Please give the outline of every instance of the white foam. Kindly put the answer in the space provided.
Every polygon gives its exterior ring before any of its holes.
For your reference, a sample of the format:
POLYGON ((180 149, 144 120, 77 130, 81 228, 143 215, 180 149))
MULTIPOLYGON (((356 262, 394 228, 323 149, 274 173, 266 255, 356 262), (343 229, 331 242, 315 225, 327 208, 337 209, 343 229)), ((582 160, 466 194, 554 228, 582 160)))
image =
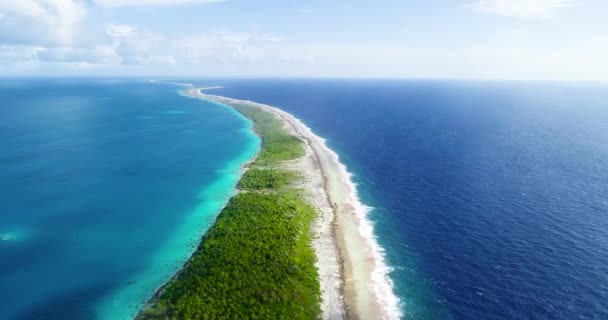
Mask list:
POLYGON ((393 290, 393 283, 389 276, 392 269, 385 263, 384 250, 379 244, 375 236, 373 229, 373 225, 368 216, 372 208, 363 204, 359 198, 356 186, 352 179, 353 175, 348 171, 346 166, 340 162, 338 154, 328 147, 325 139, 321 138, 314 134, 310 128, 305 125, 298 119, 292 116, 295 121, 297 121, 308 130, 311 137, 315 137, 329 155, 330 153, 340 171, 340 176, 345 184, 349 187, 349 203, 353 206, 359 227, 359 232, 369 249, 372 266, 371 277, 372 285, 378 308, 382 319, 400 319, 402 316, 402 311, 400 307, 400 300, 395 294, 393 290))

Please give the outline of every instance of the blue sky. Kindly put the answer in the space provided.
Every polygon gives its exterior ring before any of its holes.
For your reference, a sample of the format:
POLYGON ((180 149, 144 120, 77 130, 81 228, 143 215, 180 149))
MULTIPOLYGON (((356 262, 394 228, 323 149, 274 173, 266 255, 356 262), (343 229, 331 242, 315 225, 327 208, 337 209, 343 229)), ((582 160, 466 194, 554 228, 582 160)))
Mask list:
POLYGON ((530 0, 340 1, 148 0, 0 0, 0 76, 57 75, 195 76, 290 77, 376 77, 553 80, 608 80, 608 0, 530 0))

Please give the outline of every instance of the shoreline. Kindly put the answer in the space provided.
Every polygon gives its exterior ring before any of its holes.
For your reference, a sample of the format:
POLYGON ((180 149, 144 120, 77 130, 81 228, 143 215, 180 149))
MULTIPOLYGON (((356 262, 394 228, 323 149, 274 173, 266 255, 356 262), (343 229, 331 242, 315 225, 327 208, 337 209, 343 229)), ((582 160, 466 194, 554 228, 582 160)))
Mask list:
MULTIPOLYGON (((261 137, 253 131, 253 124, 251 120, 229 106, 222 106, 248 124, 242 129, 251 133, 251 143, 244 147, 241 159, 233 158, 216 171, 223 174, 223 178, 215 180, 204 188, 198 190, 199 196, 220 185, 228 185, 229 189, 224 199, 212 212, 211 218, 208 223, 198 223, 208 215, 195 217, 201 203, 206 205, 208 202, 200 202, 192 210, 191 214, 186 217, 191 220, 182 224, 180 229, 184 229, 184 225, 194 226, 197 235, 188 236, 187 243, 181 247, 190 248, 189 252, 180 255, 175 264, 168 263, 163 260, 155 266, 145 269, 141 272, 144 276, 134 278, 117 292, 123 295, 127 291, 127 296, 121 296, 114 295, 102 301, 96 309, 97 315, 104 319, 137 319, 142 311, 156 303, 167 287, 171 285, 183 272, 190 262, 201 240, 213 225, 218 215, 238 191, 236 187, 249 167, 247 166, 256 160, 260 150, 261 137), (133 287, 145 282, 145 279, 150 278, 147 274, 160 269, 171 270, 162 275, 162 280, 155 283, 145 290, 146 294, 133 297, 133 287), (106 310, 114 310, 114 301, 137 301, 137 304, 130 303, 128 313, 114 313, 106 310), (227 176, 230 181, 226 182, 227 176)), ((163 258, 174 253, 165 249, 163 254, 159 255, 163 258)), ((179 83, 166 83, 186 87, 192 87, 192 85, 179 83)), ((182 234, 192 234, 192 232, 180 232, 182 234)), ((185 95, 181 98, 193 98, 185 95)), ((217 195, 212 197, 217 200, 217 195)))
MULTIPOLYGON (((178 269, 175 272, 168 280, 154 290, 153 295, 142 303, 133 319, 139 319, 141 315, 142 311, 156 304, 164 292, 185 270, 191 261, 193 255, 190 255, 182 266, 178 269)), ((259 146, 257 152, 245 162, 240 165, 238 174, 237 185, 249 168, 249 165, 254 162, 259 155, 260 149, 259 146)), ((148 81, 152 83, 161 83, 175 85, 185 87, 193 87, 193 84, 173 82, 164 82, 153 80, 148 81)), ((236 185, 230 197, 221 207, 218 212, 221 212, 231 198, 240 191, 238 189, 236 185)), ((187 93, 193 89, 190 89, 180 92, 183 96, 197 99, 199 98, 187 93)), ((230 106, 226 106, 234 111, 248 121, 252 121, 230 106)), ((253 130, 253 125, 249 128, 260 142, 262 138, 253 130)), ((224 87, 218 86, 213 87, 206 87, 200 89, 218 89, 224 87)), ((200 244, 201 239, 204 238, 206 231, 196 241, 200 244)), ((199 246, 195 244, 194 247, 199 246)), ((192 253, 195 254, 196 250, 192 253)))
POLYGON ((301 121, 283 110, 267 105, 202 93, 205 88, 193 88, 184 91, 184 94, 196 98, 217 102, 225 105, 244 104, 257 107, 273 114, 279 118, 287 129, 304 142, 306 150, 306 156, 295 161, 294 165, 304 173, 306 182, 301 186, 311 194, 311 200, 318 211, 318 217, 312 225, 316 236, 313 244, 318 260, 319 278, 322 291, 322 310, 324 319, 399 319, 402 315, 399 305, 399 300, 393 292, 392 282, 388 277, 389 269, 384 261, 383 251, 373 236, 373 225, 366 217, 369 210, 358 199, 356 187, 352 180, 351 175, 340 161, 338 155, 326 146, 325 140, 316 135, 301 121))
MULTIPOLYGON (((155 291, 139 311, 136 319, 171 319, 255 318, 316 319, 321 317, 321 291, 315 251, 313 247, 313 222, 318 215, 308 196, 307 188, 300 185, 302 170, 291 167, 306 155, 304 141, 292 134, 274 114, 250 105, 229 105, 206 99, 221 108, 227 108, 237 116, 248 119, 252 125, 249 129, 262 143, 256 155, 241 165, 238 182, 234 193, 200 241, 198 248, 173 277, 155 291)), ((190 91, 181 90, 180 95, 193 98, 199 98, 190 91)), ((327 310, 341 310, 339 307, 327 310)))

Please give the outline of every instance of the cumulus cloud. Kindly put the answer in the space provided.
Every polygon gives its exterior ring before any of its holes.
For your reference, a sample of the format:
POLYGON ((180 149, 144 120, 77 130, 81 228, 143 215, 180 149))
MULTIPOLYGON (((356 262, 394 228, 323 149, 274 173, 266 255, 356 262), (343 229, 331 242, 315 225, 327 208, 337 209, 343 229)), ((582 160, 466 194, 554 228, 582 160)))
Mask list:
POLYGON ((59 47, 41 48, 37 53, 37 57, 39 61, 53 62, 72 63, 106 64, 114 64, 121 63, 122 59, 116 53, 112 46, 104 45, 99 45, 91 48, 73 47, 59 47))
POLYGON ((83 4, 79 2, 70 0, 2 0, 0 3, 0 41, 4 43, 19 43, 23 44, 30 43, 48 44, 67 43, 72 42, 77 35, 76 29, 73 27, 77 24, 86 16, 86 10, 83 4))
POLYGON ((277 34, 269 33, 261 33, 256 31, 250 32, 236 32, 228 30, 219 30, 210 33, 192 36, 187 36, 176 39, 171 42, 172 51, 176 52, 178 61, 184 64, 201 65, 205 64, 209 65, 214 64, 224 65, 237 64, 241 65, 246 64, 254 64, 269 57, 270 51, 278 45, 287 39, 277 34))
POLYGON ((95 2, 99 5, 105 7, 111 8, 132 6, 164 6, 187 5, 196 5, 214 3, 223 2, 226 0, 96 0, 95 2))
POLYGON ((139 30, 133 26, 117 24, 106 24, 104 27, 105 33, 112 45, 112 49, 115 54, 120 57, 120 63, 124 64, 141 65, 172 65, 177 62, 169 46, 170 42, 163 34, 148 32, 139 30))
POLYGON ((136 70, 168 74, 248 76, 361 76, 372 77, 475 78, 601 80, 608 71, 608 62, 602 55, 608 51, 608 37, 596 35, 580 39, 567 48, 562 47, 557 44, 553 47, 539 46, 525 29, 500 30, 483 41, 451 50, 409 47, 400 45, 336 44, 294 44, 289 41, 275 41, 278 35, 254 31, 242 32, 223 30, 195 35, 185 35, 175 38, 121 24, 106 24, 99 27, 95 45, 67 46, 46 46, 0 45, 0 63, 7 65, 33 65, 37 63, 60 64, 65 68, 94 70, 136 70))
MULTIPOLYGON (((564 47, 562 42, 540 44, 526 29, 501 30, 491 37, 469 45, 462 44, 449 50, 434 48, 414 48, 403 45, 386 45, 361 43, 327 44, 303 43, 296 44, 279 34, 252 30, 241 32, 218 30, 212 32, 169 35, 122 23, 106 23, 94 24, 86 19, 88 9, 93 10, 95 3, 109 7, 136 5, 195 4, 208 3, 214 1, 178 0, 95 0, 0 0, 0 70, 7 70, 11 67, 59 66, 63 68, 109 70, 141 70, 149 72, 197 75, 272 76, 342 76, 500 78, 523 79, 539 78, 552 79, 589 79, 604 77, 608 74, 608 61, 603 56, 608 50, 607 35, 586 35, 569 41, 569 47, 564 47)), ((476 0, 470 7, 477 11, 515 17, 553 17, 561 10, 579 4, 574 0, 476 0)))
POLYGON ((109 23, 104 25, 104 30, 106 34, 110 37, 115 38, 121 38, 128 37, 134 33, 135 32, 135 28, 131 26, 127 25, 117 24, 111 24, 109 23))
POLYGON ((479 12, 495 14, 506 17, 531 18, 548 18, 555 17, 558 11, 575 6, 580 5, 580 0, 478 0, 467 5, 467 7, 479 12))
POLYGON ((13 65, 18 64, 25 64, 33 62, 37 60, 39 51, 44 49, 40 47, 17 45, 0 45, 0 64, 9 64, 13 65))

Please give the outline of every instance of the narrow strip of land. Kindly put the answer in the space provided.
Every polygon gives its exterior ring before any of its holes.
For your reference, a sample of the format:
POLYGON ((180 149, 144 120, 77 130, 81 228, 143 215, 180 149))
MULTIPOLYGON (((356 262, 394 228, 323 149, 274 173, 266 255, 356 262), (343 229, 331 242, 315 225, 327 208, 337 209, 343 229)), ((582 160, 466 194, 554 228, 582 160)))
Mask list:
POLYGON ((262 146, 256 158, 248 163, 237 187, 240 192, 233 196, 219 215, 215 223, 204 236, 199 247, 180 273, 161 289, 137 318, 142 319, 314 319, 321 316, 321 294, 315 251, 312 245, 313 238, 312 225, 317 216, 316 211, 309 200, 309 194, 300 186, 304 177, 294 164, 307 153, 303 142, 288 132, 281 121, 274 115, 256 107, 242 105, 233 107, 254 122, 254 131, 262 138, 262 146))
POLYGON ((254 131, 262 138, 262 147, 255 160, 249 163, 238 185, 239 193, 233 197, 219 216, 215 224, 204 237, 199 248, 184 268, 173 280, 160 290, 150 304, 140 315, 139 319, 159 319, 214 318, 221 315, 225 318, 322 319, 375 319, 392 317, 382 309, 384 302, 374 277, 386 275, 374 273, 376 261, 375 252, 361 230, 364 210, 358 199, 349 175, 335 153, 326 147, 325 142, 297 119, 280 109, 257 103, 204 94, 198 89, 187 89, 185 95, 217 102, 232 107, 254 122, 254 131))

